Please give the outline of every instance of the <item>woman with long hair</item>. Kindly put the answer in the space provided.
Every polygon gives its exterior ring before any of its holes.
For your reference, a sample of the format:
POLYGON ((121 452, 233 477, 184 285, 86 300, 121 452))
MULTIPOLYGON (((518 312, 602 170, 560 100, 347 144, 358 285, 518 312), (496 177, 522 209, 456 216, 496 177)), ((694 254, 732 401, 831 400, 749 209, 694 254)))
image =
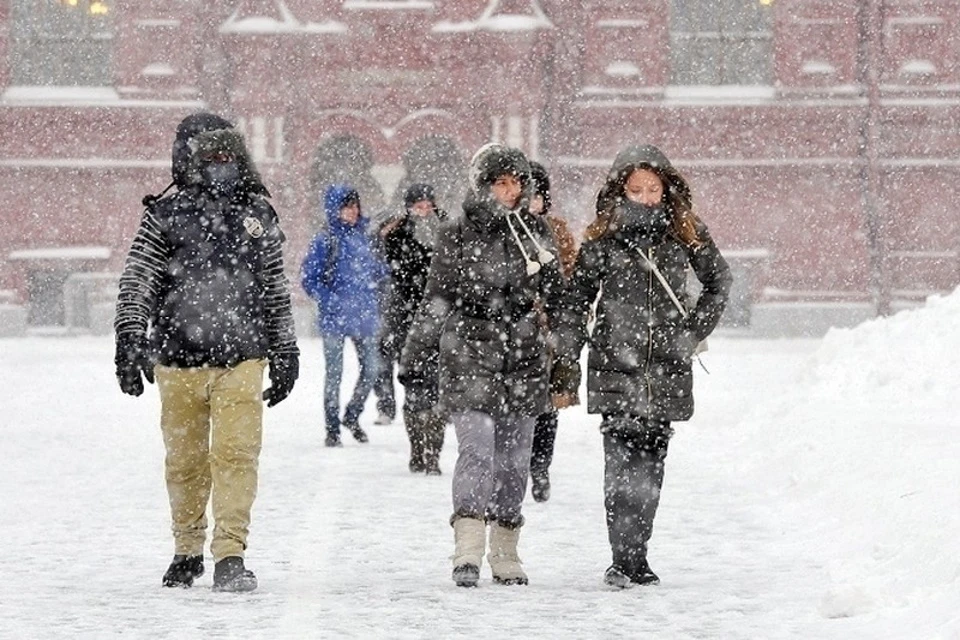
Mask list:
POLYGON ((576 362, 588 337, 587 328, 591 305, 596 302, 596 321, 590 338, 587 393, 588 412, 601 414, 605 462, 605 508, 613 561, 603 579, 608 585, 619 588, 660 582, 647 563, 647 547, 659 501, 668 444, 673 431, 672 422, 688 420, 694 412, 691 362, 698 344, 715 329, 726 304, 732 280, 730 270, 704 224, 693 212, 689 185, 659 149, 651 145, 632 146, 619 153, 597 198, 597 219, 587 228, 568 291, 568 301, 558 329, 559 370, 569 390, 575 390, 579 379, 576 362), (695 300, 687 294, 686 279, 690 268, 703 286, 695 300))

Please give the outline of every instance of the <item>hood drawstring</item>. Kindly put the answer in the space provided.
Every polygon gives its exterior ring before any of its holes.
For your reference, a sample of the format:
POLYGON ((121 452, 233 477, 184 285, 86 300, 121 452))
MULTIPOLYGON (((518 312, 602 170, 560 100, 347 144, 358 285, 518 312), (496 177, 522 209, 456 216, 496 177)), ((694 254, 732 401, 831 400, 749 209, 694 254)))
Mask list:
POLYGON ((518 213, 512 210, 507 212, 505 218, 516 243, 524 258, 526 265, 527 274, 532 276, 538 273, 543 265, 549 263, 556 258, 553 254, 542 246, 518 213), (511 220, 511 215, 517 219, 527 236, 533 243, 537 250, 537 260, 533 260, 527 252, 511 220))
POLYGON ((554 254, 546 249, 542 246, 518 213, 514 212, 514 213, 527 235, 536 247, 538 254, 538 261, 541 265, 551 263, 555 258, 554 254))
POLYGON ((541 268, 541 264, 531 259, 523 244, 510 219, 510 212, 507 213, 506 218, 508 226, 521 253, 525 261, 527 275, 531 276, 537 274, 541 268))

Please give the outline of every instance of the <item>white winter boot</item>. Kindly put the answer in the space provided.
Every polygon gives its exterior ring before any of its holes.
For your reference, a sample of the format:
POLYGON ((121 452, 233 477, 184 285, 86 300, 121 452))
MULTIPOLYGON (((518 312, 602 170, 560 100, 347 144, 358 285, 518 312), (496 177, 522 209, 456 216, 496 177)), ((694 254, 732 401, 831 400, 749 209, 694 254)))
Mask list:
POLYGON ((457 585, 467 587, 476 586, 479 580, 479 574, 485 547, 485 523, 481 520, 473 518, 459 517, 453 523, 455 538, 455 552, 453 558, 454 567, 452 576, 457 585))
POLYGON ((517 552, 517 546, 521 529, 517 527, 512 529, 504 527, 497 523, 492 523, 490 531, 488 559, 493 575, 494 582, 507 585, 528 585, 528 578, 521 566, 521 562, 517 552))

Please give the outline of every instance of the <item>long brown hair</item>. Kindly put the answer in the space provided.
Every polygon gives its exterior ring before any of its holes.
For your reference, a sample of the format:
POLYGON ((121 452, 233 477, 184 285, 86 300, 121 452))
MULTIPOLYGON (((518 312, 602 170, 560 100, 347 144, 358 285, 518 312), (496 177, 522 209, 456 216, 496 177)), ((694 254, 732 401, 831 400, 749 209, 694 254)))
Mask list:
POLYGON ((641 169, 652 171, 659 177, 664 187, 664 203, 671 217, 670 231, 681 243, 693 249, 700 248, 702 241, 697 232, 697 227, 700 223, 699 219, 693 211, 689 187, 685 179, 671 166, 666 170, 646 164, 628 164, 609 175, 606 182, 597 194, 596 203, 596 219, 586 228, 585 235, 586 240, 597 240, 613 232, 619 225, 620 214, 619 206, 625 198, 625 184, 634 171, 641 169))

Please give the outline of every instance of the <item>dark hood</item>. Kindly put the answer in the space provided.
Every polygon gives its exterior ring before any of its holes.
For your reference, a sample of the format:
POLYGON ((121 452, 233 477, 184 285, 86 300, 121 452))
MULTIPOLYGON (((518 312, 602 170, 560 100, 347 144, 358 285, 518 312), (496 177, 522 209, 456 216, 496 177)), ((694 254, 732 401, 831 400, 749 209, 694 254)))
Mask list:
POLYGON ((655 146, 647 144, 627 147, 617 155, 608 173, 607 180, 608 184, 624 184, 629 173, 635 168, 648 168, 657 174, 664 182, 667 190, 689 203, 691 197, 689 187, 686 181, 682 176, 672 165, 664 153, 655 146))
POLYGON ((205 187, 205 180, 202 174, 202 163, 199 156, 211 152, 225 152, 235 157, 240 171, 242 193, 269 195, 253 162, 249 156, 242 134, 232 128, 202 131, 193 136, 186 145, 187 155, 183 175, 183 188, 194 186, 205 187))
POLYGON ((479 206, 486 207, 492 213, 502 213, 507 210, 494 199, 490 187, 500 175, 510 174, 516 176, 521 183, 522 191, 516 210, 527 210, 533 191, 530 164, 525 155, 518 149, 508 147, 495 143, 489 143, 478 150, 471 160, 469 168, 470 191, 464 204, 464 211, 475 209, 479 206))
MULTIPOLYGON (((196 147, 191 147, 191 142, 201 134, 217 131, 232 131, 240 136, 239 147, 242 147, 242 153, 236 153, 237 158, 243 157, 249 179, 245 180, 248 191, 270 197, 269 192, 263 184, 243 144, 242 137, 228 120, 209 112, 201 112, 185 117, 178 126, 172 149, 172 160, 171 171, 174 184, 181 190, 198 183, 196 171, 196 147)), ((237 146, 236 141, 232 141, 230 145, 237 146)))

